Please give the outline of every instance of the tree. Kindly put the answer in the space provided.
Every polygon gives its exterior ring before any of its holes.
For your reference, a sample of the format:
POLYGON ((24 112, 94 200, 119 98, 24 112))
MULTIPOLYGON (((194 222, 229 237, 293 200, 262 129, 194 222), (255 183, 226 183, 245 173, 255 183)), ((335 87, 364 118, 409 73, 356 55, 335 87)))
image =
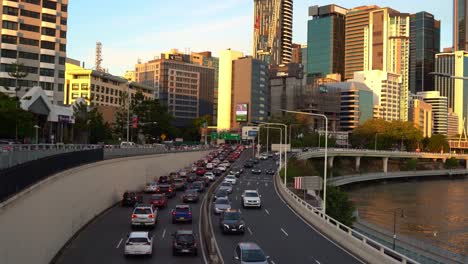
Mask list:
POLYGON ((91 108, 84 102, 80 102, 73 106, 74 110, 75 121, 74 130, 75 131, 74 135, 77 135, 76 143, 77 142, 89 144, 95 144, 109 140, 112 138, 111 128, 109 124, 104 122, 103 118, 102 113, 99 112, 97 108, 91 108))
POLYGON ((451 169, 455 168, 459 166, 459 162, 456 158, 452 157, 448 159, 445 162, 445 166, 447 169, 451 169))
POLYGON ((356 219, 353 215, 356 209, 354 204, 349 198, 348 194, 340 189, 339 187, 328 185, 327 188, 326 211, 326 215, 327 214, 333 218, 346 225, 351 227, 356 219))
POLYGON ((17 108, 17 100, 6 95, 0 92, 0 118, 1 122, 0 131, 0 138, 6 138, 10 139, 18 136, 18 138, 32 137, 34 135, 34 131, 35 119, 33 114, 20 108, 17 108))
POLYGON ((426 140, 425 141, 425 149, 430 152, 448 152, 449 150, 449 146, 447 138, 445 135, 437 134, 436 134, 426 140))

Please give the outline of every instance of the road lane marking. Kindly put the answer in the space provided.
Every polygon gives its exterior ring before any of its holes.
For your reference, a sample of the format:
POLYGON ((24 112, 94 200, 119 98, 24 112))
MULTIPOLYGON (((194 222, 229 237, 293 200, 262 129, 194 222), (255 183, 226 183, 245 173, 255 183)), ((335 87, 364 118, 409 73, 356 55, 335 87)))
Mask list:
POLYGON ((166 229, 163 230, 162 239, 164 239, 166 233, 166 229))
POLYGON ((270 260, 270 263, 272 264, 276 264, 274 261, 270 260))
POLYGON ((235 200, 236 198, 236 202, 238 200, 238 196, 236 194, 235 200))
POLYGON ((250 185, 250 181, 248 181, 247 184, 248 187, 250 185))
POLYGON ((259 181, 257 181, 257 185, 259 185, 259 181))
POLYGON ((269 215, 270 215, 269 211, 266 209, 265 208, 265 212, 269 215))
POLYGON ((322 264, 317 260, 314 261, 318 264, 322 264))
POLYGON ((118 249, 123 241, 123 238, 121 238, 117 246, 115 247, 118 249))
POLYGON ((266 181, 265 183, 265 187, 268 187, 268 183, 266 181))
POLYGON ((287 236, 289 236, 287 232, 282 228, 281 227, 281 231, 287 236))
POLYGON ((247 229, 251 236, 252 234, 253 236, 253 233, 249 227, 247 227, 247 229))

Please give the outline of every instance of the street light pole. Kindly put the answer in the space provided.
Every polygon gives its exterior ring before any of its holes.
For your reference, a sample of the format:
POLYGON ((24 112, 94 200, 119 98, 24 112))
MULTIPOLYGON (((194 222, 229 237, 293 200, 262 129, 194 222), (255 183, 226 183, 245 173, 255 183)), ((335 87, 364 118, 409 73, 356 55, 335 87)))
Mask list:
POLYGON ((34 126, 36 134, 35 132, 36 139, 35 141, 37 146, 38 142, 38 129, 41 128, 37 125, 34 126))
POLYGON ((324 165, 324 178, 323 197, 323 213, 326 214, 326 205, 327 175, 327 170, 328 150, 328 119, 326 115, 311 113, 306 112, 294 111, 286 110, 282 109, 281 111, 289 113, 306 115, 315 116, 321 117, 325 119, 326 124, 325 125, 325 144, 324 165))
MULTIPOLYGON (((257 123, 268 125, 276 125, 283 126, 285 130, 284 139, 284 141, 286 145, 288 144, 287 139, 288 131, 287 133, 287 128, 288 126, 286 124, 278 123, 259 122, 257 123)), ((284 183, 286 187, 287 181, 287 150, 284 151, 285 155, 285 168, 284 183)), ((280 153, 282 148, 282 145, 283 144, 281 141, 280 148, 280 153)))
POLYGON ((394 214, 393 225, 393 250, 395 250, 396 246, 396 217, 397 211, 401 210, 402 216, 404 213, 404 209, 402 208, 397 208, 393 210, 394 214))
POLYGON ((127 134, 126 136, 127 140, 127 144, 129 141, 129 137, 130 121, 130 102, 131 98, 130 93, 130 88, 128 88, 128 92, 127 113, 127 132, 126 130, 127 134))
POLYGON ((376 152, 377 144, 377 137, 378 133, 376 133, 375 136, 374 149, 376 152))

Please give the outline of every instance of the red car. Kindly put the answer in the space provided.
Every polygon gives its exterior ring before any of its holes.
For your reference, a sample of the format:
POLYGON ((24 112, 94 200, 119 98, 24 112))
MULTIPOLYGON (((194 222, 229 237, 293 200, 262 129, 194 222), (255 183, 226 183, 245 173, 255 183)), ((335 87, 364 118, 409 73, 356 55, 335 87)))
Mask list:
POLYGON ((197 174, 195 175, 202 176, 206 173, 206 169, 203 167, 198 167, 195 172, 197 174))
POLYGON ((165 208, 167 206, 168 200, 165 194, 163 193, 159 193, 161 194, 155 194, 151 196, 150 200, 150 204, 151 204, 155 207, 161 208, 165 208))

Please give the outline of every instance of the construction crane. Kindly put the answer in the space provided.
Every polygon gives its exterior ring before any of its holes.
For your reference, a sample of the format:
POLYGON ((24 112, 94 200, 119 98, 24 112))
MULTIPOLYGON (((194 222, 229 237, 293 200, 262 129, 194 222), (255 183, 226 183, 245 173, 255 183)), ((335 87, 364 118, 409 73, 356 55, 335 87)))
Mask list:
POLYGON ((100 42, 96 42, 96 52, 95 65, 96 71, 103 72, 105 72, 105 70, 102 66, 102 60, 103 62, 102 55, 102 43, 100 42))

